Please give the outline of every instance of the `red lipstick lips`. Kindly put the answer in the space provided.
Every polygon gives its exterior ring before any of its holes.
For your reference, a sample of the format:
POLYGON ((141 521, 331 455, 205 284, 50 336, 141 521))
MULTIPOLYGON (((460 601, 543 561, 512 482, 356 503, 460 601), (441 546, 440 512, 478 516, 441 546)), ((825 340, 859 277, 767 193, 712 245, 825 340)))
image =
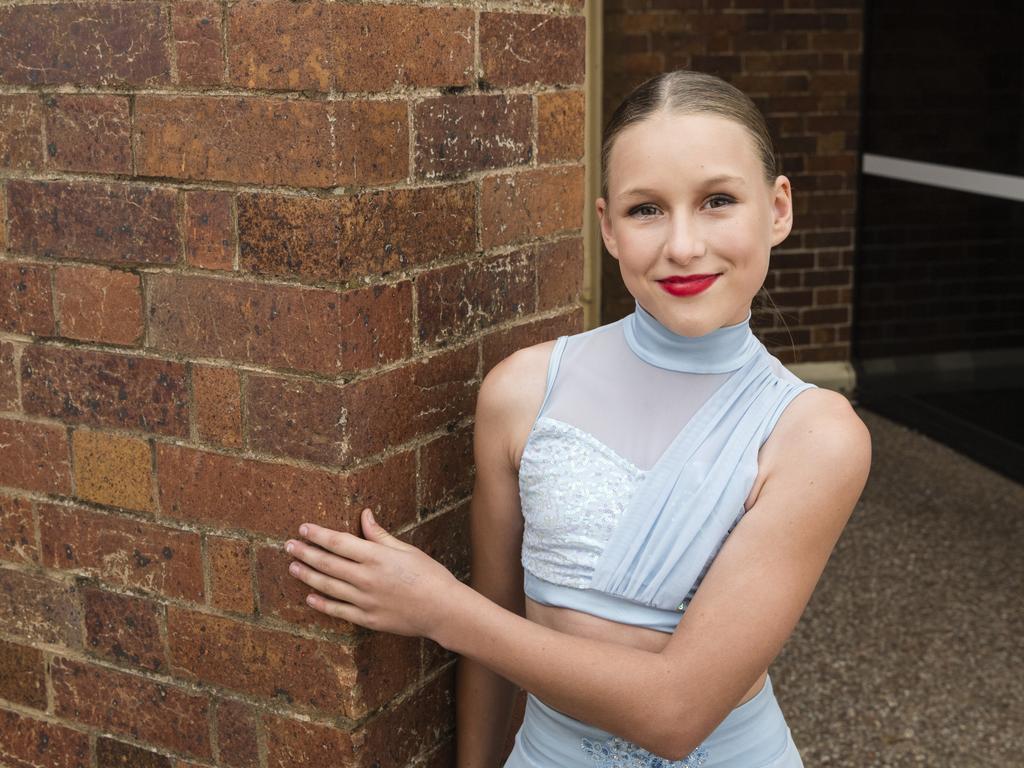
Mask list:
POLYGON ((664 290, 674 296, 691 296, 703 291, 712 285, 719 275, 714 273, 688 276, 671 276, 658 281, 664 290))

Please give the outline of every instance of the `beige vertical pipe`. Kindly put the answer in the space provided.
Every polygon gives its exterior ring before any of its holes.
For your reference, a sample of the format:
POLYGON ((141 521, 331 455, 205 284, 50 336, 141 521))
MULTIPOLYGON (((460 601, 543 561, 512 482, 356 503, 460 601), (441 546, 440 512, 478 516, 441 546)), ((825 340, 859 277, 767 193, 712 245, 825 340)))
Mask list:
POLYGON ((600 196, 600 153, 601 131, 603 127, 602 102, 602 84, 603 0, 585 0, 586 40, 585 85, 585 206, 583 220, 584 270, 581 301, 584 311, 584 330, 600 325, 602 254, 598 219, 594 207, 594 201, 600 196))

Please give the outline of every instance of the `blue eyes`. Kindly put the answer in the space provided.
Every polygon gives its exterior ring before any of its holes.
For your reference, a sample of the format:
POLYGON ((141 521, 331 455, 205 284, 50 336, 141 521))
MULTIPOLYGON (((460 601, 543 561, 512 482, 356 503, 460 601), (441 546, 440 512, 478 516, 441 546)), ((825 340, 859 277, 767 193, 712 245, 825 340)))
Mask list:
MULTIPOLYGON (((629 210, 628 216, 633 216, 638 213, 645 212, 657 212, 657 207, 651 204, 641 204, 629 210)), ((732 203, 733 199, 726 195, 714 195, 709 199, 709 203, 719 201, 728 204, 732 203)), ((713 210, 722 207, 721 205, 715 206, 715 205, 710 206, 713 210)), ((647 218, 648 214, 644 213, 639 218, 647 218)))

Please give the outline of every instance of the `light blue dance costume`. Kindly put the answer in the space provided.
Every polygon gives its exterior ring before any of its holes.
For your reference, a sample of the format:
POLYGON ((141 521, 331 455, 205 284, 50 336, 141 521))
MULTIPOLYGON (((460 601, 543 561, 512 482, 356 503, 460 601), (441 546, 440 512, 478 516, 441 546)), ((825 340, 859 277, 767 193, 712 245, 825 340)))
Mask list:
MULTIPOLYGON (((550 357, 544 399, 522 454, 519 482, 524 523, 522 555, 525 593, 539 603, 573 609, 620 622, 672 633, 727 536, 739 522, 757 474, 757 454, 785 408, 800 391, 816 386, 800 380, 771 355, 750 329, 750 318, 696 338, 675 334, 637 303, 634 312, 618 321, 557 340, 550 357)), ((611 733, 586 724, 528 694, 524 720, 504 768, 802 768, 802 761, 768 678, 759 693, 734 709, 686 759, 671 762, 611 733)))

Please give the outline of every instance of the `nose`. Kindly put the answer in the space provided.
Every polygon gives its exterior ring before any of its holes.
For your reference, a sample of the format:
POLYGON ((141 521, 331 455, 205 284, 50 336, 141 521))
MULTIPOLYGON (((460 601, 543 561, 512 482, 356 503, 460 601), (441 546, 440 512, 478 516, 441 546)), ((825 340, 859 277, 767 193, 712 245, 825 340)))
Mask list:
POLYGON ((689 216, 677 215, 671 218, 668 233, 668 239, 665 245, 666 256, 681 263, 688 263, 693 257, 704 255, 705 245, 698 228, 689 216))

